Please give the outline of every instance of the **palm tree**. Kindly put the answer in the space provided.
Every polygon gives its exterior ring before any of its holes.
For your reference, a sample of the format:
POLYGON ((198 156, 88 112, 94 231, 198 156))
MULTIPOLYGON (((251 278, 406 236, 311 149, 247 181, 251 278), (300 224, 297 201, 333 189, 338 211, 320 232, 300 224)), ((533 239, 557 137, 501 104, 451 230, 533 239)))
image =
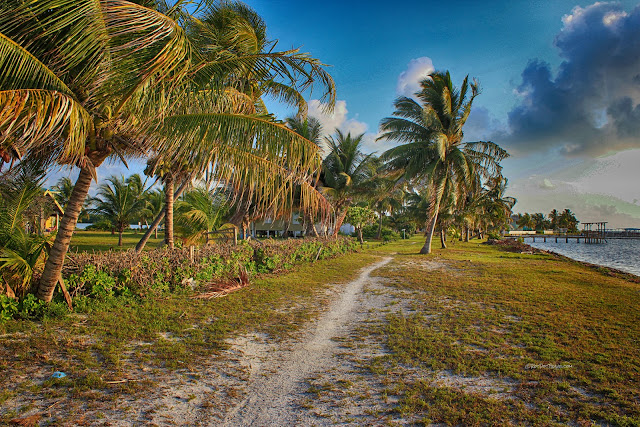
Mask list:
POLYGON ((336 220, 334 226, 333 235, 337 236, 346 215, 348 208, 360 192, 362 186, 372 175, 372 155, 366 155, 361 152, 363 133, 354 137, 348 132, 346 136, 338 129, 336 129, 336 137, 330 137, 326 138, 330 151, 328 155, 324 160, 321 177, 323 192, 330 197, 336 214, 336 220))
POLYGON ((0 183, 0 281, 3 285, 0 289, 0 295, 5 293, 4 285, 8 286, 5 292, 10 295, 24 295, 28 290, 35 272, 42 268, 44 257, 50 245, 49 239, 42 236, 37 232, 29 233, 27 231, 25 214, 31 205, 42 197, 43 191, 41 186, 43 179, 43 173, 35 168, 22 167, 3 177, 0 183))
POLYGON ((558 228, 558 223, 560 216, 560 214, 557 209, 553 209, 548 215, 551 222, 551 226, 554 230, 558 228))
MULTIPOLYGON (((332 78, 323 71, 318 60, 291 52, 274 52, 275 43, 266 39, 266 25, 254 11, 242 3, 224 2, 209 9, 205 17, 194 22, 189 34, 195 50, 200 54, 201 62, 195 66, 193 84, 189 89, 188 102, 178 102, 173 114, 180 116, 180 125, 187 121, 199 133, 186 139, 173 128, 164 128, 162 132, 170 132, 170 141, 177 137, 199 145, 184 147, 185 160, 177 162, 175 153, 169 151, 167 159, 160 158, 160 163, 170 164, 171 168, 152 172, 161 174, 166 188, 177 184, 175 176, 197 176, 207 171, 209 181, 215 180, 233 189, 233 193, 241 195, 236 211, 239 224, 246 217, 250 199, 254 201, 252 209, 261 214, 277 211, 292 204, 294 182, 306 188, 302 192, 300 202, 304 209, 327 209, 326 204, 319 193, 304 182, 319 166, 320 159, 317 148, 273 119, 268 113, 261 97, 268 94, 285 103, 296 105, 301 113, 306 112, 306 102, 300 93, 316 79, 327 88, 324 96, 331 106, 336 98, 332 78), (232 117, 237 131, 230 144, 222 145, 218 134, 202 126, 202 118, 227 121, 232 117), (223 91, 217 90, 222 81, 223 91)), ((172 247, 172 191, 165 191, 167 198, 165 230, 168 245, 172 247)), ((173 125, 173 121, 170 117, 165 121, 173 125)), ((137 249, 144 244, 142 239, 137 249)))
POLYGON ((535 223, 529 213, 524 213, 526 214, 521 214, 517 222, 518 227, 531 230, 535 227, 535 223))
POLYGON ((155 190, 146 192, 146 205, 144 210, 142 211, 141 216, 146 225, 148 231, 152 231, 155 232, 155 237, 157 240, 157 233, 158 227, 156 226, 152 228, 149 225, 148 221, 153 219, 157 217, 164 208, 165 195, 163 189, 157 189, 155 190))
POLYGON ((176 210, 178 227, 187 242, 202 241, 206 232, 213 230, 220 226, 228 210, 226 203, 226 198, 219 192, 200 187, 197 187, 183 195, 182 199, 176 202, 176 210))
MULTIPOLYGON (((291 128, 295 132, 320 147, 323 130, 320 121, 314 117, 307 117, 295 116, 286 119, 287 126, 291 128)), ((308 212, 302 212, 304 227, 305 236, 312 234, 318 237, 318 233, 315 224, 315 219, 313 215, 308 212)), ((313 189, 317 189, 318 183, 318 177, 311 177, 311 185, 313 189)), ((299 185, 296 191, 297 199, 301 198, 301 188, 299 185)))
POLYGON ((120 178, 113 176, 107 178, 105 183, 101 184, 98 188, 97 197, 90 199, 95 207, 89 211, 109 221, 118 232, 118 246, 122 246, 122 238, 124 230, 128 227, 135 218, 137 218, 145 207, 146 201, 140 185, 140 177, 134 175, 126 180, 122 175, 120 178))
POLYGON ((425 243, 420 253, 427 254, 431 252, 431 242, 441 204, 444 198, 449 197, 459 201, 475 181, 478 175, 486 179, 499 173, 501 169, 499 162, 508 156, 507 152, 492 142, 463 142, 463 127, 469 115, 473 101, 479 93, 478 82, 469 83, 467 75, 459 89, 453 86, 449 72, 435 72, 421 82, 421 90, 415 94, 420 103, 409 97, 398 97, 394 103, 395 109, 393 116, 383 119, 380 126, 383 133, 379 138, 404 143, 385 152, 382 157, 390 171, 428 189, 431 200, 429 207, 430 211, 425 243))
MULTIPOLYGON (((231 70, 254 70, 259 74, 268 69, 299 82, 302 89, 317 81, 326 86, 330 105, 336 99, 333 83, 320 62, 295 50, 254 55, 231 55, 222 46, 200 46, 186 36, 200 30, 199 21, 191 19, 180 4, 163 12, 128 1, 46 0, 27 2, 9 0, 0 3, 0 56, 6 59, 0 69, 0 156, 15 153, 25 161, 32 159, 79 167, 80 171, 39 284, 37 296, 46 301, 51 300, 77 220, 98 167, 109 155, 120 158, 147 153, 150 149, 171 154, 184 164, 215 164, 220 179, 244 178, 237 165, 244 165, 256 175, 251 166, 259 162, 252 154, 255 150, 287 154, 287 162, 297 165, 291 172, 290 177, 306 176, 308 169, 317 169, 320 162, 317 152, 291 131, 259 116, 228 112, 202 115, 202 104, 211 105, 228 98, 219 96, 231 70), (194 86, 201 87, 209 82, 208 92, 194 91, 194 86), (248 141, 245 135, 255 135, 248 141)), ((262 192, 280 193, 273 183, 262 192)), ((231 29, 239 35, 242 25, 231 29)), ((262 178, 277 169, 273 166, 262 178)))
POLYGON ((376 239, 380 239, 382 231, 383 219, 388 212, 391 216, 396 211, 402 208, 405 192, 402 184, 395 180, 377 173, 365 184, 366 189, 365 191, 369 200, 369 204, 378 215, 378 229, 376 239))

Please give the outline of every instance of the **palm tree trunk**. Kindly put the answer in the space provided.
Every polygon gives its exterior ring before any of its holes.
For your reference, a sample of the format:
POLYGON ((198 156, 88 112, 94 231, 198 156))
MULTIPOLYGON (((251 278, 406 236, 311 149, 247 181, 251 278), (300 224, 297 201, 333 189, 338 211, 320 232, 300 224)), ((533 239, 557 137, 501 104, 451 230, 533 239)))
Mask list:
POLYGON ((119 231, 118 246, 122 246, 123 229, 121 228, 120 227, 119 231))
POLYGON ((291 225, 292 220, 292 216, 293 215, 289 214, 284 221, 283 226, 283 232, 282 236, 283 238, 287 238, 288 237, 288 233, 291 225))
MULTIPOLYGON (((146 231, 136 246, 136 252, 142 252, 150 237, 151 237, 151 233, 155 233, 156 239, 158 238, 158 227, 164 218, 166 211, 166 207, 164 207, 158 214, 153 221, 150 226, 148 226, 146 231)), ((174 200, 178 198, 189 184, 189 179, 186 179, 180 186, 173 195, 174 200)))
POLYGON ((426 239, 425 243, 420 252, 420 254, 430 254, 431 252, 431 244, 437 220, 437 208, 435 211, 435 215, 429 224, 427 228, 427 232, 426 239))
POLYGON ((363 234, 362 227, 358 227, 360 228, 357 228, 357 232, 359 240, 360 243, 363 244, 363 234))
POLYGON ((471 231, 469 226, 467 226, 465 230, 465 242, 469 242, 470 241, 470 237, 471 231))
POLYGON ((173 215, 174 193, 174 180, 172 176, 168 176, 165 180, 165 243, 170 249, 174 248, 173 215))
MULTIPOLYGON (((158 239, 158 232, 157 230, 160 223, 164 218, 166 211, 166 206, 158 214, 152 223, 147 229, 145 233, 137 244, 135 249, 137 253, 141 252, 145 246, 149 239, 152 233, 155 233, 155 238, 158 239)), ((174 199, 179 197, 189 184, 190 180, 186 179, 174 193, 174 199)))
POLYGON ((440 236, 442 250, 447 248, 446 241, 446 234, 444 229, 443 226, 440 230, 440 236))
POLYGON ((62 217, 58 231, 53 245, 50 251, 41 277, 38 286, 37 297, 46 302, 50 302, 52 298, 55 287, 59 279, 67 251, 77 222, 92 181, 92 174, 88 168, 82 168, 80 172, 62 217))
POLYGON ((378 230, 377 234, 376 239, 379 240, 381 239, 382 225, 382 219, 383 221, 382 213, 379 213, 380 217, 378 226, 378 230))
POLYGON ((340 213, 337 218, 337 219, 334 230, 333 231, 333 237, 337 237, 339 231, 343 223, 347 213, 347 209, 343 209, 340 213))

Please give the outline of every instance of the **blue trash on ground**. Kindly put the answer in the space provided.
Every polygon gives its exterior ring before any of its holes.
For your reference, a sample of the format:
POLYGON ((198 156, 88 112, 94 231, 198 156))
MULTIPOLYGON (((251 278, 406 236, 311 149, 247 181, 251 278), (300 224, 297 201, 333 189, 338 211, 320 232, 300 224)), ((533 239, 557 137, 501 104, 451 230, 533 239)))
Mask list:
POLYGON ((52 378, 63 378, 67 376, 64 372, 57 371, 52 374, 52 378))

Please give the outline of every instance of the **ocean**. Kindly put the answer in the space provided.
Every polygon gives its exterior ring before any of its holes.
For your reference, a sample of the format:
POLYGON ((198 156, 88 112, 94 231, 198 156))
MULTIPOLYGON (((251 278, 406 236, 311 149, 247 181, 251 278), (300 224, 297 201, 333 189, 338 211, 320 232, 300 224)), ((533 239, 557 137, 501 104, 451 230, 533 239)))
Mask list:
POLYGON ((640 276, 640 240, 634 239, 608 239, 606 243, 596 244, 585 244, 582 240, 579 244, 574 240, 569 240, 569 243, 559 240, 559 242, 551 241, 545 243, 537 241, 535 243, 527 242, 526 243, 536 248, 551 251, 566 256, 575 260, 600 265, 617 269, 640 276))

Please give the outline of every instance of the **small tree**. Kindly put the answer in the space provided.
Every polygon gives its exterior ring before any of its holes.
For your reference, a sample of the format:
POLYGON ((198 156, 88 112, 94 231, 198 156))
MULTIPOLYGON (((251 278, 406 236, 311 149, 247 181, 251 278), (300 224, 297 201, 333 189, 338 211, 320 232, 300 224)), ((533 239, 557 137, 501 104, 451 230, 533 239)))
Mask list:
POLYGON ((92 201, 96 207, 90 211, 109 221, 112 225, 119 233, 118 246, 122 246, 122 238, 123 232, 130 224, 133 219, 139 216, 145 207, 146 201, 138 183, 139 179, 134 175, 126 180, 122 177, 111 176, 104 183, 99 186, 97 197, 92 199, 92 201))
POLYGON ((352 206, 348 208, 346 215, 346 221, 355 227, 358 237, 360 243, 362 244, 363 242, 362 228, 366 225, 370 224, 374 222, 376 217, 375 212, 367 207, 352 206))

